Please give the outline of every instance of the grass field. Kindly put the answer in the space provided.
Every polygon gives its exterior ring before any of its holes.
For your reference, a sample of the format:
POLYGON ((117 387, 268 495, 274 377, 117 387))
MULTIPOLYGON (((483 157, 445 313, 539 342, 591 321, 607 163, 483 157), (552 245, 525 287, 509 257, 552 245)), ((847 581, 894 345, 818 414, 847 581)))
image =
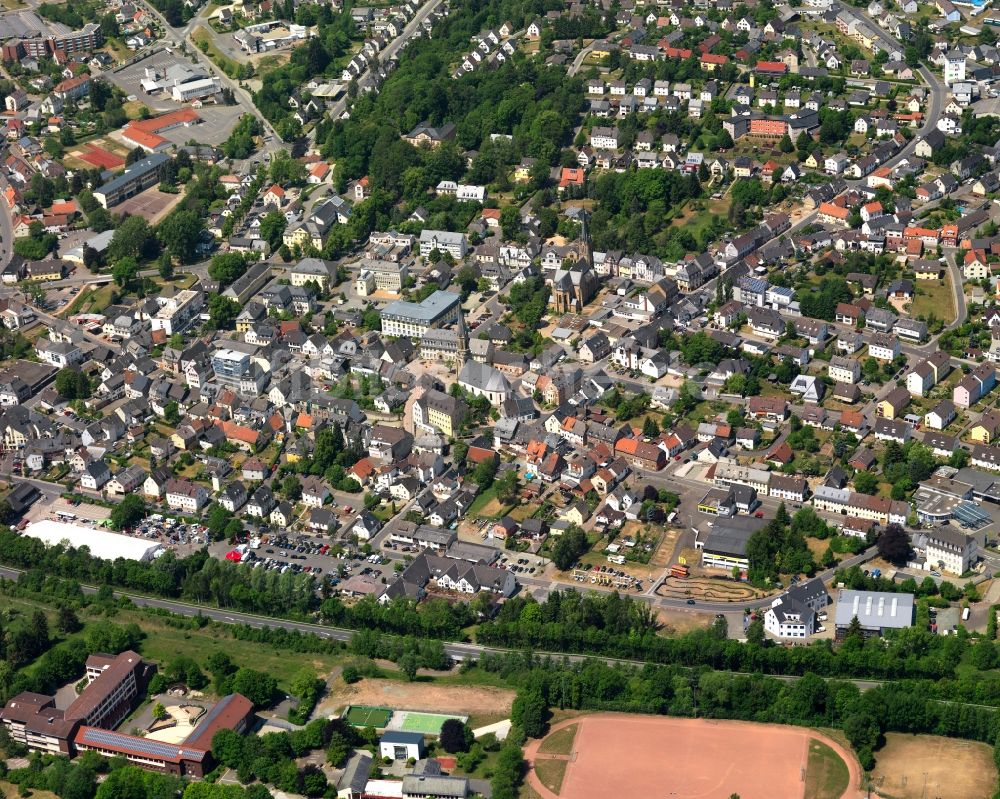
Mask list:
POLYGON ((914 281, 916 290, 915 295, 909 308, 910 315, 914 317, 934 315, 946 323, 950 323, 955 319, 956 313, 954 298, 951 282, 951 272, 947 271, 944 280, 922 280, 914 281))
POLYGON ((114 284, 108 284, 96 289, 85 288, 63 312, 62 316, 70 316, 80 313, 100 313, 111 304, 115 289, 114 284))
POLYGON ((881 796, 896 799, 922 799, 927 796, 936 799, 987 799, 992 796, 997 780, 997 770, 992 759, 992 748, 985 744, 935 736, 886 733, 886 745, 876 753, 876 766, 872 773, 872 784, 881 796))
POLYGON ((477 497, 470 506, 467 515, 471 518, 482 518, 499 519, 513 508, 513 505, 504 505, 497 499, 496 494, 495 487, 492 486, 477 497))
POLYGON ((420 733, 428 735, 439 735, 444 722, 452 718, 461 720, 462 717, 439 714, 424 713, 409 711, 406 715, 401 726, 402 731, 420 733))
POLYGON ((141 114, 141 110, 147 106, 143 102, 136 100, 132 101, 128 101, 122 105, 128 119, 133 120, 138 119, 141 114))
POLYGON ((572 751, 572 745, 575 738, 578 727, 575 723, 554 732, 545 738, 539 749, 539 753, 569 755, 572 751))
MULTIPOLYGON (((140 647, 141 654, 159 663, 166 663, 183 653, 203 665, 214 652, 225 651, 237 664, 261 670, 274 675, 283 690, 289 687, 287 681, 295 669, 289 669, 289 651, 256 642, 235 639, 224 627, 208 626, 199 630, 178 629, 167 625, 139 611, 118 611, 114 620, 121 625, 136 621, 147 635, 140 647)), ((306 655, 293 655, 299 665, 312 665, 320 675, 327 673, 342 660, 340 655, 311 653, 306 655)))
POLYGON ((220 51, 214 44, 209 33, 204 27, 199 25, 190 35, 192 40, 198 48, 208 55, 211 60, 221 69, 228 74, 235 74, 239 65, 220 51))
POLYGON ((805 799, 840 799, 849 784, 849 771, 842 758, 826 744, 816 740, 810 740, 805 785, 805 799))
MULTIPOLYGON (((19 799, 20 796, 18 787, 6 781, 0 781, 0 796, 4 799, 19 799)), ((34 799, 58 799, 57 795, 49 791, 43 790, 33 790, 30 791, 30 796, 34 799)))
POLYGON ((535 764, 534 769, 537 776, 543 785, 558 794, 561 790, 566 771, 568 764, 568 760, 552 759, 540 759, 535 764))
POLYGON ((352 705, 348 710, 346 716, 347 721, 354 726, 363 727, 371 726, 378 728, 384 728, 389 721, 392 715, 392 709, 358 705, 352 705))

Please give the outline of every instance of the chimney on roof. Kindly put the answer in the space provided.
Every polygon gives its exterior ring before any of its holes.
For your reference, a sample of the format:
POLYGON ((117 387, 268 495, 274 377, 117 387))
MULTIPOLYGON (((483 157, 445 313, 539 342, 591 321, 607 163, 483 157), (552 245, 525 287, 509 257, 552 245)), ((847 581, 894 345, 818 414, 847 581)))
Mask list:
POLYGON ((891 604, 891 610, 890 614, 893 618, 896 616, 897 604, 897 597, 893 597, 891 604))

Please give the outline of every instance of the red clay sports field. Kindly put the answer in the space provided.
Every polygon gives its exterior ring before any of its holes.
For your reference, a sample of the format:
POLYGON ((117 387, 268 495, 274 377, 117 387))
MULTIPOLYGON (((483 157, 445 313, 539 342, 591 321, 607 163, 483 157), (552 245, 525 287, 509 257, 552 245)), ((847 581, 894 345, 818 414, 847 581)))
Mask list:
POLYGON ((788 726, 617 714, 594 714, 554 724, 553 731, 572 724, 578 725, 570 756, 538 754, 541 741, 530 741, 525 754, 530 765, 545 757, 569 760, 559 795, 544 787, 532 768, 527 775, 532 788, 545 799, 606 799, 610 797, 648 797, 654 799, 726 799, 735 792, 743 799, 803 799, 805 788, 804 778, 810 739, 820 740, 835 750, 847 764, 851 778, 843 799, 859 798, 861 773, 855 758, 836 742, 812 730, 788 726))

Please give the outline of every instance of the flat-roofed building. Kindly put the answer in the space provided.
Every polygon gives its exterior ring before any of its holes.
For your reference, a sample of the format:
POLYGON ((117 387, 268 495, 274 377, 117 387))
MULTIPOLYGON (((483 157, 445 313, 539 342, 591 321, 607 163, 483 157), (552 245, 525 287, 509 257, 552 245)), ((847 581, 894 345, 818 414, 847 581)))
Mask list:
POLYGON ((461 297, 457 294, 438 290, 422 301, 417 303, 399 300, 389 304, 381 310, 382 334, 388 336, 419 338, 430 328, 443 326, 457 321, 461 312, 461 297))
POLYGON ((840 591, 837 601, 835 613, 836 635, 837 640, 843 640, 854 618, 858 619, 862 633, 866 637, 881 636, 888 630, 908 628, 913 625, 914 611, 913 594, 899 593, 846 590, 840 591))
POLYGON ((198 291, 187 289, 178 292, 173 298, 156 298, 160 308, 151 321, 151 330, 164 330, 167 336, 185 330, 197 316, 204 304, 204 295, 198 291))
POLYGON ((162 153, 153 153, 148 156, 127 166, 122 174, 113 178, 93 192, 94 198, 106 209, 116 206, 125 200, 153 186, 157 185, 160 181, 160 171, 164 164, 170 160, 170 156, 162 153))
POLYGON ((766 525, 766 520, 749 517, 718 518, 704 542, 696 542, 696 546, 702 550, 702 567, 715 568, 731 571, 734 566, 743 571, 749 569, 749 561, 746 552, 747 542, 752 534, 766 525))

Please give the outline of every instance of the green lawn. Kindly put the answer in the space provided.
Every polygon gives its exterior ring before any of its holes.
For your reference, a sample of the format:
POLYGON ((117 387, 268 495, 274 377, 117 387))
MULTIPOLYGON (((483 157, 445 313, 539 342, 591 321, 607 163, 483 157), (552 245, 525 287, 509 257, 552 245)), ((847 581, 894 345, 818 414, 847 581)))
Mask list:
POLYGON ((571 724, 551 734, 545 738, 539 748, 539 753, 569 755, 572 751, 572 746, 578 728, 578 724, 571 724))
POLYGON ((916 292, 909 309, 911 316, 916 317, 922 316, 927 317, 933 314, 947 324, 955 319, 956 311, 951 281, 951 272, 947 271, 944 280, 920 280, 914 281, 916 292))
POLYGON ((568 764, 568 760, 542 759, 537 759, 534 765, 535 772, 542 784, 556 794, 560 792, 568 764))
POLYGON ((211 60, 221 69, 228 74, 235 74, 239 66, 236 62, 231 59, 224 54, 215 46, 209 33, 204 27, 199 25, 190 35, 192 40, 198 48, 208 55, 211 60))
POLYGON ((826 744, 814 739, 810 741, 805 786, 805 799, 840 799, 848 787, 849 781, 849 772, 846 764, 840 756, 826 744))
POLYGON ((288 680, 295 670, 288 665, 293 658, 296 665, 311 665, 322 675, 344 660, 342 655, 312 653, 291 655, 288 651, 266 644, 236 639, 224 626, 209 625, 199 630, 177 629, 139 611, 119 611, 113 620, 118 624, 138 623, 146 635, 139 649, 143 656, 160 664, 166 663, 181 653, 191 657, 203 667, 210 655, 218 651, 225 651, 238 666, 244 666, 269 673, 275 676, 281 688, 287 690, 288 680))
POLYGON ((63 314, 65 316, 70 316, 80 313, 100 313, 111 304, 115 293, 115 285, 108 284, 97 289, 86 288, 80 292, 63 314))

